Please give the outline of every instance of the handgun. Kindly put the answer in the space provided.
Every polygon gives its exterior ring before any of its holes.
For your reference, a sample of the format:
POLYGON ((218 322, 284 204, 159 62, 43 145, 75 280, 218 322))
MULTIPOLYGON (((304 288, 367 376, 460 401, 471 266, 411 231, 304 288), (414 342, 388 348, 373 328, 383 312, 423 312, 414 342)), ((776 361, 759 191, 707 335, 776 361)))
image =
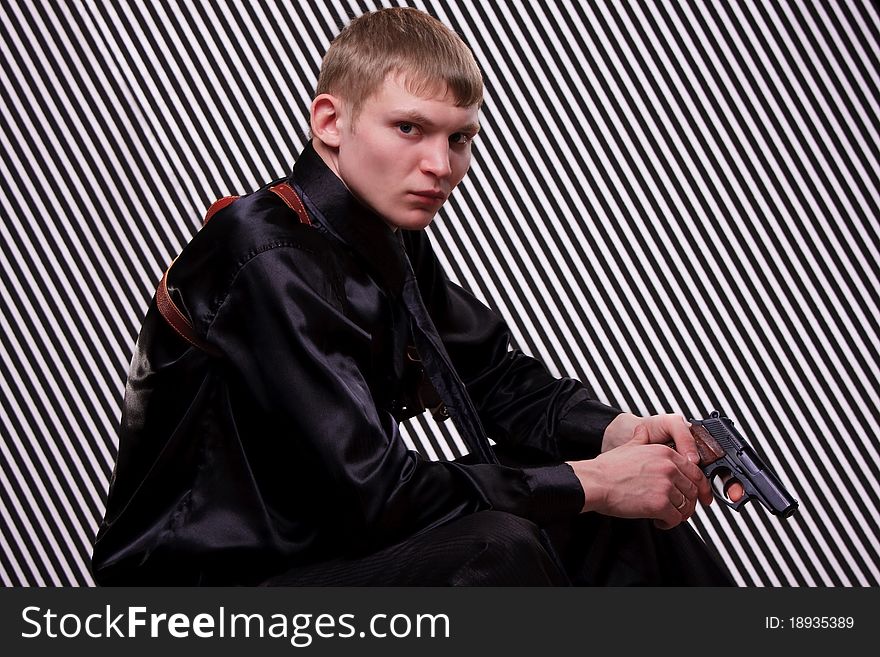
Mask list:
POLYGON ((703 420, 689 419, 691 433, 695 439, 700 458, 699 466, 712 485, 713 495, 722 502, 737 511, 750 500, 757 499, 772 513, 787 518, 795 513, 798 503, 787 491, 777 477, 733 426, 733 421, 713 410, 709 417, 703 420), (742 485, 745 494, 735 503, 727 497, 726 492, 734 481, 742 485))

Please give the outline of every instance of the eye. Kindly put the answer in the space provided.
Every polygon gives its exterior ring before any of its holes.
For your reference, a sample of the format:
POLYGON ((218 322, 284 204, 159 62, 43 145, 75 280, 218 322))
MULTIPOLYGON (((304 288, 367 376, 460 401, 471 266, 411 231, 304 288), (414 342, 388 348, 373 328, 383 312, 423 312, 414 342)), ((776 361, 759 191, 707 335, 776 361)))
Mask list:
POLYGON ((415 126, 410 123, 398 123, 398 128, 402 133, 406 135, 410 135, 415 134, 416 130, 415 126))
POLYGON ((449 140, 450 144, 457 145, 465 145, 470 143, 473 139, 473 135, 459 132, 460 133, 454 133, 450 135, 449 140))

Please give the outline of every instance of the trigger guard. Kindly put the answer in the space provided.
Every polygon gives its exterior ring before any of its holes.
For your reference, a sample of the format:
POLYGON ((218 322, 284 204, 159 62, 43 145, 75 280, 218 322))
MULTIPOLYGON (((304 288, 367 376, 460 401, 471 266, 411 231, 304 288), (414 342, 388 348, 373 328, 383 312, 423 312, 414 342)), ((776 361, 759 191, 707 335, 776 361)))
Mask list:
POLYGON ((716 465, 710 465, 704 470, 704 474, 709 481, 711 490, 714 497, 727 506, 737 511, 747 502, 754 499, 748 492, 746 484, 736 478, 732 471, 732 480, 737 481, 743 488, 743 496, 736 502, 731 501, 725 494, 731 482, 725 483, 722 492, 718 491, 712 481, 717 471, 722 469, 730 471, 730 467, 723 462, 716 465))

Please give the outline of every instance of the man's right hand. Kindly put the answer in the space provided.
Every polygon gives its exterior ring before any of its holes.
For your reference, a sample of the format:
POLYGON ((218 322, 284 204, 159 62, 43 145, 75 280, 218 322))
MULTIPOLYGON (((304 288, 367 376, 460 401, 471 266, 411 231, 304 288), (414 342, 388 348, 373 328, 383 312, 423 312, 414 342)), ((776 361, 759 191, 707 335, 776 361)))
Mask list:
POLYGON ((649 441, 647 428, 642 424, 635 429, 631 440, 590 460, 569 462, 584 489, 585 499, 584 511, 594 511, 606 515, 627 518, 651 518, 660 529, 671 529, 692 516, 698 499, 708 506, 712 499, 710 485, 698 466, 668 446, 649 441))

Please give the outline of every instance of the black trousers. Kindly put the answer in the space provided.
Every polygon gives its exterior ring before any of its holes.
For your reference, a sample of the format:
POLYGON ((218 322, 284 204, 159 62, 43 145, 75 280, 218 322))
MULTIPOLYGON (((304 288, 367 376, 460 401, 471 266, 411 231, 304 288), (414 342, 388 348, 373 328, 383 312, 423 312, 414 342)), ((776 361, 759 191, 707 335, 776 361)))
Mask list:
MULTIPOLYGON (((271 586, 685 586, 731 586, 735 583, 719 558, 686 523, 670 530, 658 530, 649 520, 626 520, 592 513, 582 514, 568 521, 544 527, 512 514, 490 510, 469 515, 419 533, 400 543, 354 559, 338 559, 292 569, 264 583, 271 586)), ((521 464, 523 460, 509 453, 498 453, 501 461, 509 465, 521 464)))
POLYGON ((669 530, 658 530, 647 520, 626 520, 584 513, 572 522, 541 528, 528 520, 499 511, 484 511, 469 515, 416 535, 403 542, 355 559, 339 559, 292 569, 266 582, 270 586, 680 586, 730 586, 734 584, 728 572, 688 524, 669 530))

